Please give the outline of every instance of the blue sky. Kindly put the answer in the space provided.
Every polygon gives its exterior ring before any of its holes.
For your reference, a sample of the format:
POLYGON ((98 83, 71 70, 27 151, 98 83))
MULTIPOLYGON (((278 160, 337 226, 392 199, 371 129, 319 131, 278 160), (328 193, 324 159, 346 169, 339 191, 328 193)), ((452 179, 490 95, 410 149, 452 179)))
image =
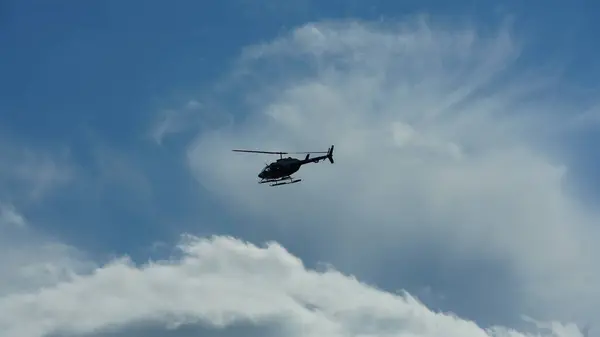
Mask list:
MULTIPOLYGON (((433 1, 352 1, 343 5, 327 1, 297 1, 282 10, 272 1, 256 6, 242 0, 206 3, 188 1, 168 6, 161 2, 127 3, 120 1, 89 2, 67 1, 58 6, 36 1, 9 1, 4 4, 3 28, 0 37, 6 51, 2 56, 2 107, 1 122, 4 134, 23 143, 44 147, 69 147, 79 165, 92 173, 97 166, 92 150, 96 141, 119 153, 136 168, 143 171, 152 187, 160 209, 153 209, 151 214, 164 214, 166 221, 178 221, 168 217, 189 216, 203 209, 203 204, 212 202, 186 178, 176 151, 161 151, 146 140, 148 129, 162 109, 173 108, 216 79, 230 64, 244 46, 273 38, 286 29, 306 22, 332 18, 394 18, 417 12, 445 15, 492 24, 507 15, 514 15, 517 27, 522 27, 538 47, 529 57, 542 60, 568 58, 567 75, 583 86, 590 84, 600 70, 595 62, 595 23, 593 14, 598 5, 590 1, 522 3, 515 1, 499 2, 491 6, 474 1, 445 2, 433 1), (161 176, 176 177, 167 182, 161 176)), ((103 204, 96 212, 106 214, 96 226, 64 225, 47 229, 74 240, 82 240, 100 249, 130 249, 131 244, 145 244, 171 231, 158 224, 151 226, 146 209, 127 209, 116 205, 109 213, 103 204), (147 237, 140 240, 136 226, 150 226, 147 237), (104 235, 102 242, 91 242, 98 235, 104 235)), ((70 202, 61 216, 72 216, 77 224, 77 213, 70 202)), ((80 207, 91 207, 92 200, 82 199, 80 207)), ((594 174, 583 166, 585 173, 594 174)))
MULTIPOLYGON (((30 200, 24 187, 2 177, 4 202, 11 202, 41 231, 102 259, 115 255, 127 254, 140 261, 147 260, 153 243, 160 241, 172 242, 182 233, 235 235, 254 242, 275 238, 310 264, 321 258, 301 239, 283 231, 269 231, 253 226, 262 219, 238 210, 202 187, 190 172, 186 159, 187 146, 198 129, 166 139, 160 146, 151 138, 151 132, 164 110, 179 109, 223 78, 246 46, 272 40, 291 29, 309 22, 329 19, 392 20, 418 13, 428 13, 441 22, 468 22, 492 30, 504 19, 512 17, 514 29, 528 48, 522 59, 525 64, 555 64, 563 71, 561 81, 567 83, 576 101, 593 104, 600 67, 596 34, 600 27, 595 21, 600 4, 592 1, 506 1, 491 3, 480 1, 289 1, 284 5, 274 1, 264 1, 258 4, 242 0, 217 1, 137 2, 115 1, 67 1, 57 2, 4 0, 0 6, 0 121, 0 140, 17 157, 26 148, 60 157, 61 151, 67 151, 68 165, 73 171, 73 180, 51 191, 41 199, 30 200)), ((596 186, 600 158, 595 145, 600 139, 592 126, 581 137, 570 134, 544 143, 569 161, 570 176, 581 199, 596 200, 600 193, 596 186)), ((457 310, 485 322, 504 323, 507 318, 496 312, 481 312, 464 304, 457 310)), ((447 276, 440 286, 476 296, 485 290, 464 289, 459 279, 447 276)), ((424 269, 418 278, 444 277, 442 269, 424 269)), ((387 288, 395 287, 393 278, 371 276, 387 288)), ((255 179, 256 171, 246 171, 248 180, 255 179)), ((236 118, 242 118, 246 111, 235 110, 236 118)), ((234 101, 221 104, 239 104, 234 101)))

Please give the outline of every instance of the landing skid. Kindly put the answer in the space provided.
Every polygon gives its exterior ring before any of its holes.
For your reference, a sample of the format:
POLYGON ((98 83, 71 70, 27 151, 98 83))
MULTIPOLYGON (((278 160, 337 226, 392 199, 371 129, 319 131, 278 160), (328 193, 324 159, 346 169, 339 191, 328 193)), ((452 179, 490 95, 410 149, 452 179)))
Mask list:
POLYGON ((301 181, 301 179, 295 179, 289 176, 288 177, 284 177, 277 179, 263 180, 259 181, 259 184, 270 183, 271 183, 270 186, 277 186, 296 183, 301 181))
POLYGON ((301 181, 301 179, 295 179, 291 180, 287 182, 281 182, 270 184, 270 186, 278 186, 287 184, 291 184, 296 183, 301 181))

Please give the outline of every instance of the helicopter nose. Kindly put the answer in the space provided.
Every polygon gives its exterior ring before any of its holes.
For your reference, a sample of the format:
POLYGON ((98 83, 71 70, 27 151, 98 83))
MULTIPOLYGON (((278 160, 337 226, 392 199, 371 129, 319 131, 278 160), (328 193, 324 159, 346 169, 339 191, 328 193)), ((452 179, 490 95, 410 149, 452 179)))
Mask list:
POLYGON ((262 172, 261 171, 258 175, 259 178, 264 178, 264 173, 262 172))

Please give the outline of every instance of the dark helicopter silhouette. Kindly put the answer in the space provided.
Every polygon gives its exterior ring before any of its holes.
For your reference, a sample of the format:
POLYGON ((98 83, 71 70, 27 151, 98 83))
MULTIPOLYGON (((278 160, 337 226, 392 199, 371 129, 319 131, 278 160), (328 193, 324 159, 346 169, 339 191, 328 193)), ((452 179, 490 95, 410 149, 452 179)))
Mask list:
POLYGON ((233 150, 231 151, 238 152, 272 154, 279 154, 281 158, 267 165, 257 176, 261 179, 258 184, 269 183, 273 183, 269 186, 276 186, 300 182, 301 179, 292 178, 292 174, 296 173, 300 168, 303 165, 310 163, 317 163, 323 160, 328 159, 333 165, 333 151, 334 147, 333 145, 325 152, 278 152, 266 151, 244 150, 233 150), (289 157, 283 159, 283 154, 306 154, 305 159, 300 159, 289 157), (315 154, 317 153, 324 153, 325 155, 310 158, 310 154, 315 154))

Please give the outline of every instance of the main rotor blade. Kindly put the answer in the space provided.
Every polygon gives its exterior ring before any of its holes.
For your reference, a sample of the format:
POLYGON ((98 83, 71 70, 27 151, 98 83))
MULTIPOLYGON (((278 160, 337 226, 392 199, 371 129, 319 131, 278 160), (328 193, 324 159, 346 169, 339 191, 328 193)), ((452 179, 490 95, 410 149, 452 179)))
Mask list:
POLYGON ((286 152, 280 152, 266 151, 248 150, 238 150, 236 149, 231 151, 236 152, 254 153, 272 154, 289 154, 286 152))
POLYGON ((327 151, 304 152, 280 152, 268 151, 248 150, 234 149, 233 152, 237 152, 254 153, 273 154, 302 154, 321 153, 327 153, 327 151))

